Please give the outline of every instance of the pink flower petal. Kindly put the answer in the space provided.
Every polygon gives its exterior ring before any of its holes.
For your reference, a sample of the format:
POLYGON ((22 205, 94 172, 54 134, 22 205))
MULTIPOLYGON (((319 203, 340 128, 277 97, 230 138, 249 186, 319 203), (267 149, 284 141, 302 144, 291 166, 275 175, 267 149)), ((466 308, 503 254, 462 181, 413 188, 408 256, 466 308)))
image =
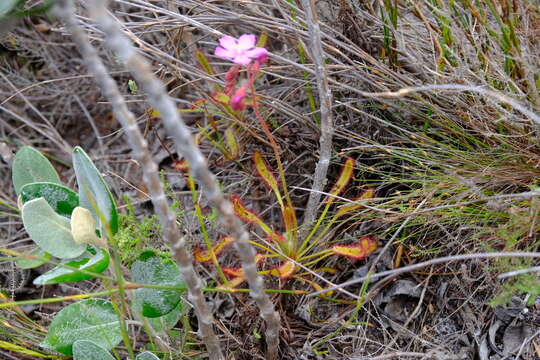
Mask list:
POLYGON ((238 40, 238 49, 241 50, 246 50, 250 49, 254 47, 256 43, 256 36, 252 34, 243 34, 238 40))
POLYGON ((251 61, 251 59, 247 56, 245 54, 241 53, 242 54, 238 54, 235 58, 234 56, 233 62, 240 65, 248 65, 251 61))
POLYGON ((224 48, 228 50, 231 50, 236 48, 237 43, 237 39, 233 38, 235 37, 227 36, 225 36, 219 39, 219 41, 220 45, 224 48))
POLYGON ((252 58, 258 59, 264 56, 266 56, 269 54, 268 53, 267 49, 260 47, 256 47, 256 48, 249 50, 245 51, 244 54, 249 57, 252 58))
POLYGON ((216 47, 214 55, 216 56, 223 59, 232 60, 236 55, 236 51, 232 50, 229 50, 222 47, 216 47))

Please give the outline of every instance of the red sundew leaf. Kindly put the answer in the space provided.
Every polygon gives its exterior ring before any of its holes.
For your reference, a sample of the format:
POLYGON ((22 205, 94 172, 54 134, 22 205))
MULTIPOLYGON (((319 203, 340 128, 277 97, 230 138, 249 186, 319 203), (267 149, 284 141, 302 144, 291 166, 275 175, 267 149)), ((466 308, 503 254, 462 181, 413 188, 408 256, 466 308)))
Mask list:
POLYGON ((234 242, 234 238, 230 236, 227 236, 214 245, 214 252, 216 255, 222 252, 226 247, 230 245, 234 242))
MULTIPOLYGON (((340 207, 336 213, 336 217, 340 217, 346 214, 362 208, 364 207, 364 206, 360 204, 350 203, 344 205, 340 207)), ((364 191, 361 195, 352 200, 353 201, 355 202, 372 198, 374 194, 374 188, 368 188, 368 189, 364 191)))
POLYGON ((217 287, 217 289, 229 290, 234 291, 234 287, 235 288, 240 285, 244 282, 246 281, 244 276, 239 276, 241 277, 235 277, 231 279, 227 285, 224 284, 217 287))
POLYGON ((223 105, 228 105, 230 101, 230 97, 226 93, 222 91, 219 91, 212 94, 212 99, 218 103, 222 104, 223 105))
POLYGON ((376 238, 371 236, 363 236, 357 244, 345 245, 337 245, 332 247, 331 249, 336 255, 346 257, 352 260, 360 260, 364 259, 377 249, 378 245, 378 242, 376 238))
MULTIPOLYGON (((352 177, 353 173, 354 167, 355 162, 353 158, 350 157, 346 160, 339 178, 329 193, 336 196, 340 194, 346 186, 352 177)), ((332 196, 328 196, 327 203, 332 203, 336 198, 332 196)))
POLYGON ((291 261, 287 261, 278 267, 271 269, 270 273, 275 276, 279 276, 282 280, 286 280, 290 278, 294 275, 296 268, 295 264, 291 261))
POLYGON ((225 139, 230 155, 231 159, 233 159, 233 160, 237 158, 239 154, 239 147, 235 132, 233 127, 230 127, 226 129, 225 134, 225 139))
POLYGON ((234 93, 235 87, 241 67, 240 65, 236 65, 229 69, 225 76, 225 85, 224 90, 226 94, 230 96, 234 93))
POLYGON ((173 169, 174 168, 183 172, 185 172, 189 171, 189 166, 187 162, 187 160, 183 159, 179 160, 175 160, 173 165, 173 169))
MULTIPOLYGON (((213 253, 217 256, 228 246, 234 242, 234 238, 230 237, 225 237, 218 242, 212 247, 213 253)), ((201 263, 208 262, 212 260, 212 256, 210 250, 204 250, 198 249, 194 251, 194 257, 197 262, 201 263)))
POLYGON ((276 179, 274 175, 268 167, 266 163, 259 152, 254 152, 253 156, 253 160, 258 174, 263 180, 267 187, 272 190, 277 194, 279 194, 278 184, 276 179))
POLYGON ((223 267, 222 269, 224 274, 231 278, 243 277, 244 275, 243 270, 240 265, 237 267, 223 267))
POLYGON ((203 105, 207 104, 207 100, 205 99, 196 99, 190 107, 191 110, 195 110, 202 106, 203 105))
POLYGON ((285 204, 283 207, 282 215, 286 230, 290 237, 295 238, 296 236, 298 226, 297 223, 297 219, 296 215, 295 210, 291 205, 285 204))
MULTIPOLYGON (((226 275, 230 278, 243 277, 244 275, 243 270, 241 266, 238 266, 234 267, 223 267, 222 269, 225 275, 226 275)), ((267 256, 262 254, 256 254, 255 259, 254 259, 256 264, 258 265, 259 264, 265 260, 267 256)))
POLYGON ((244 205, 241 200, 237 195, 232 195, 232 201, 233 205, 235 214, 239 217, 246 222, 258 224, 266 234, 271 234, 275 232, 265 223, 252 211, 247 209, 244 205))

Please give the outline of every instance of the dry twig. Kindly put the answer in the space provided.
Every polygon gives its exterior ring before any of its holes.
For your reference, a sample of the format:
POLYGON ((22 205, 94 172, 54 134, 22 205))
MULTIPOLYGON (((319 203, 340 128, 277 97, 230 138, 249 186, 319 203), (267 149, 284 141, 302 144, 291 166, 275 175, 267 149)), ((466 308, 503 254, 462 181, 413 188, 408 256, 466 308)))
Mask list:
POLYGON ((322 46, 321 33, 317 16, 315 2, 314 0, 303 0, 302 2, 306 15, 311 46, 311 56, 315 64, 315 71, 317 82, 320 106, 321 133, 320 140, 319 157, 313 177, 312 191, 310 193, 304 216, 303 228, 310 225, 315 218, 321 195, 319 191, 323 190, 326 183, 327 173, 331 156, 333 131, 334 132, 332 109, 332 93, 329 86, 328 75, 325 63, 324 52, 322 46))
POLYGON ((56 8, 56 15, 63 20, 78 46, 82 56, 106 98, 111 102, 115 116, 119 121, 124 129, 129 143, 133 150, 135 159, 139 162, 143 171, 143 178, 149 190, 151 200, 153 204, 163 230, 163 237, 171 246, 174 251, 174 255, 188 288, 188 298, 194 307, 199 323, 200 335, 206 345, 211 359, 219 360, 224 359, 218 340, 212 327, 213 317, 210 310, 205 301, 202 289, 202 282, 192 266, 192 262, 179 229, 176 224, 175 214, 170 209, 159 176, 158 168, 150 153, 146 142, 135 120, 133 113, 129 111, 124 98, 121 94, 116 83, 108 73, 96 50, 90 43, 88 38, 76 21, 74 8, 71 0, 63 0, 56 8))
MULTIPOLYGON (((143 57, 139 55, 133 45, 124 35, 117 24, 107 12, 107 0, 100 0, 91 3, 90 10, 92 16, 104 32, 107 39, 106 45, 118 55, 147 94, 150 103, 159 113, 168 134, 174 139, 177 152, 185 157, 194 177, 200 185, 212 205, 218 210, 226 230, 230 232, 235 239, 234 245, 240 257, 244 273, 250 287, 250 294, 255 300, 261 312, 261 316, 267 323, 266 337, 267 347, 267 359, 277 359, 279 339, 280 318, 268 296, 264 291, 264 285, 263 280, 257 271, 255 260, 255 251, 249 243, 249 235, 235 214, 231 203, 225 198, 216 182, 215 175, 209 170, 204 156, 195 144, 190 132, 180 116, 174 103, 167 93, 162 83, 155 77, 149 64, 143 57)), ((174 246, 182 246, 181 241, 174 246)))

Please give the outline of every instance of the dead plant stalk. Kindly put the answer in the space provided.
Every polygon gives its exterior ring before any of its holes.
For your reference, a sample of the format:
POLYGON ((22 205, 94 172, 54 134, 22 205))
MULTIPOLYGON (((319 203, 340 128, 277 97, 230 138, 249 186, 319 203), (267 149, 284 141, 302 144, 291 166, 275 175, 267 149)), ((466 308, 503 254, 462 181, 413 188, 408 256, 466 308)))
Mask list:
POLYGON ((308 30, 311 46, 311 56, 314 62, 316 71, 315 71, 319 96, 320 108, 321 133, 319 143, 319 159, 317 163, 313 177, 312 190, 310 193, 305 212, 302 230, 303 234, 307 227, 314 221, 321 196, 320 192, 325 188, 327 173, 331 156, 332 144, 332 140, 334 129, 332 111, 332 93, 329 86, 328 75, 324 60, 324 51, 322 47, 321 32, 317 16, 315 2, 314 0, 301 0, 306 14, 305 18, 308 25, 308 30))
MULTIPOLYGON (((261 312, 261 316, 266 322, 267 358, 271 360, 277 359, 279 340, 280 318, 268 296, 264 291, 264 285, 263 280, 257 271, 255 260, 255 250, 249 243, 249 235, 235 214, 231 203, 225 198, 216 182, 216 177, 208 168, 207 161, 195 143, 188 128, 182 119, 175 104, 167 93, 163 84, 156 77, 146 59, 139 55, 132 43, 122 32, 119 26, 107 12, 107 0, 92 1, 89 7, 92 18, 96 21, 106 36, 106 46, 117 54, 136 80, 146 92, 149 102, 159 113, 167 132, 174 140, 177 152, 187 160, 194 178, 199 184, 212 205, 217 209, 224 227, 235 239, 234 246, 241 260, 244 273, 250 287, 250 294, 254 299, 261 312)), ((175 248, 182 247, 183 243, 180 238, 175 244, 175 248)))
POLYGON ((77 22, 73 4, 71 0, 62 0, 55 9, 56 15, 61 18, 72 35, 90 72, 94 75, 96 83, 100 86, 105 97, 111 102, 115 116, 119 121, 125 131, 130 146, 133 150, 135 159, 139 162, 143 171, 143 179, 149 190, 151 200, 153 204, 163 230, 163 239, 172 246, 175 258, 188 287, 188 298, 194 308, 198 319, 200 335, 206 345, 211 359, 219 360, 224 359, 218 340, 212 327, 213 317, 210 310, 205 301, 202 290, 203 284, 192 265, 191 259, 184 243, 181 233, 176 224, 175 214, 170 210, 159 176, 158 168, 150 153, 146 142, 137 124, 133 113, 129 111, 116 83, 108 73, 95 48, 91 45, 89 40, 82 28, 77 22))

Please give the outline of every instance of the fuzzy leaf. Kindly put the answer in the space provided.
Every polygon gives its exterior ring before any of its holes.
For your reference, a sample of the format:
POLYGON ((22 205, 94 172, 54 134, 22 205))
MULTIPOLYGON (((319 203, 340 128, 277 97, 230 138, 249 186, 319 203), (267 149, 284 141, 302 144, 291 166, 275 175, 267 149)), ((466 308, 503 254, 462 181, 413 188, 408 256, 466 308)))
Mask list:
MULTIPOLYGON (((141 284, 160 285, 179 287, 185 288, 185 284, 182 278, 178 267, 175 262, 168 258, 162 257, 150 249, 141 253, 138 259, 134 261, 131 267, 132 277, 133 281, 141 284)), ((156 318, 164 315, 170 312, 176 307, 181 300, 182 291, 178 290, 166 289, 140 288, 135 291, 135 298, 142 303, 142 315, 151 318, 156 318)))
POLYGON ((15 156, 12 167, 12 180, 17 195, 20 195, 21 190, 24 185, 37 182, 48 182, 58 184, 62 184, 58 174, 48 159, 37 150, 29 146, 25 146, 18 150, 15 156))
POLYGON ((71 233, 70 221, 65 217, 58 215, 44 198, 38 198, 27 202, 22 209, 22 217, 24 226, 27 232, 32 239, 40 248, 56 257, 63 259, 68 259, 76 257, 82 254, 86 248, 86 244, 79 244, 75 242, 71 233))
MULTIPOLYGON (((78 269, 97 274, 101 274, 108 268, 110 261, 109 253, 104 249, 99 249, 96 247, 88 246, 88 253, 83 254, 82 258, 62 263, 64 264, 78 269)), ((86 280, 93 278, 94 276, 74 270, 59 266, 58 266, 36 278, 32 283, 36 285, 41 285, 63 283, 74 282, 86 280)))
POLYGON ((113 235, 118 231, 118 216, 116 206, 112 195, 106 183, 98 170, 90 158, 81 147, 75 147, 72 154, 73 160, 73 164, 79 188, 80 206, 90 210, 98 223, 102 226, 100 218, 95 210, 89 197, 92 197, 99 210, 104 216, 113 235))
POLYGON ((96 299, 89 299, 69 305, 56 314, 50 325, 44 342, 42 346, 49 348, 66 355, 72 355, 73 351, 73 344, 79 340, 90 340, 96 344, 108 350, 116 346, 122 339, 118 315, 109 301, 95 298, 96 299))
MULTIPOLYGON (((215 255, 217 256, 228 246, 234 242, 234 238, 230 237, 225 237, 217 242, 212 248, 215 255)), ((194 251, 194 257, 196 261, 200 263, 207 262, 212 260, 212 256, 210 250, 201 250, 199 249, 194 251)))
POLYGON ((15 261, 17 266, 23 269, 30 269, 35 268, 44 264, 46 260, 40 260, 42 258, 47 260, 51 258, 51 254, 44 251, 41 248, 37 247, 32 250, 28 252, 28 255, 36 257, 36 259, 26 258, 21 258, 15 261))
MULTIPOLYGON (((353 158, 349 157, 345 162, 340 175, 337 181, 329 193, 336 196, 340 194, 347 185, 351 178, 352 178, 354 167, 355 162, 353 158)), ((328 196, 326 202, 329 204, 335 201, 335 196, 328 196)))
POLYGON ((144 352, 139 354, 138 354, 135 359, 136 360, 160 360, 157 356, 150 352, 144 352))
POLYGON ((93 342, 89 340, 77 340, 73 345, 73 360, 116 360, 107 350, 93 342))
POLYGON ((349 258, 353 260, 360 260, 364 259, 377 249, 378 245, 378 241, 375 237, 367 236, 363 236, 357 244, 345 245, 337 245, 332 247, 331 250, 337 255, 349 258))
POLYGON ((168 313, 160 317, 154 318, 147 318, 142 315, 142 304, 136 297, 132 304, 132 308, 134 312, 138 313, 140 316, 145 318, 153 329, 157 332, 165 333, 167 331, 173 328, 178 322, 182 314, 184 307, 183 301, 180 301, 174 309, 168 313))
POLYGON ((35 199, 42 197, 46 200, 56 213, 66 216, 71 216, 73 209, 79 205, 79 197, 77 193, 65 186, 49 182, 37 182, 24 185, 21 189, 20 194, 23 203, 35 199))

